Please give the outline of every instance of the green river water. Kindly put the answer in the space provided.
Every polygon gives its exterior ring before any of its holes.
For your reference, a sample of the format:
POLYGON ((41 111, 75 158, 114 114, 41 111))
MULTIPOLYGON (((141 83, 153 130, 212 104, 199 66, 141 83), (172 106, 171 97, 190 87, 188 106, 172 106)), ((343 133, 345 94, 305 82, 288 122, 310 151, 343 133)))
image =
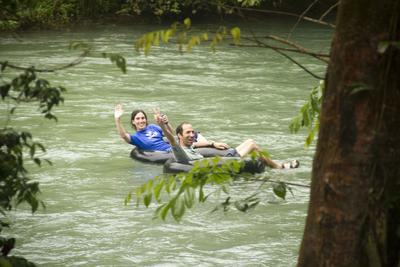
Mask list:
MULTIPOLYGON (((17 248, 13 250, 13 255, 21 255, 41 266, 283 266, 295 266, 303 231, 309 193, 308 188, 294 187, 285 201, 279 200, 272 195, 270 187, 266 184, 261 195, 262 201, 254 210, 244 213, 235 210, 210 212, 219 202, 214 197, 202 205, 198 204, 178 223, 169 217, 166 222, 152 219, 155 205, 147 209, 134 203, 124 206, 124 197, 144 182, 161 173, 163 167, 136 162, 129 157, 131 147, 119 138, 113 122, 113 108, 116 103, 123 103, 126 113, 123 117, 125 128, 132 131, 128 124, 130 111, 139 107, 151 113, 151 108, 158 107, 167 114, 174 125, 184 120, 190 122, 209 139, 227 142, 234 146, 251 137, 279 161, 298 159, 301 163, 300 168, 286 171, 267 170, 265 175, 273 179, 309 185, 314 148, 304 149, 305 131, 295 135, 289 134, 288 125, 318 81, 272 50, 221 46, 213 54, 207 45, 197 47, 191 53, 181 55, 174 45, 158 47, 147 57, 134 51, 134 40, 141 34, 163 26, 136 25, 130 26, 100 25, 65 31, 26 32, 17 36, 7 35, 0 36, 0 59, 19 65, 49 68, 69 63, 78 54, 67 50, 70 41, 83 41, 93 45, 97 52, 119 52, 127 58, 128 64, 127 74, 123 74, 106 59, 93 55, 76 67, 41 76, 50 80, 53 85, 61 85, 67 88, 64 104, 56 108, 57 123, 44 120, 33 106, 23 105, 17 109, 11 125, 32 132, 36 140, 44 144, 48 151, 42 156, 52 160, 53 166, 36 167, 28 162, 31 178, 40 182, 42 197, 47 207, 32 215, 28 207, 23 205, 11 213, 12 227, 4 233, 17 238, 17 248)), ((313 50, 327 52, 330 42, 331 30, 310 24, 300 24, 291 39, 313 50)), ((275 20, 253 25, 253 32, 286 36, 295 22, 275 20)), ((261 184, 239 179, 231 188, 232 198, 245 197, 256 191, 261 184)), ((326 66, 309 58, 296 55, 296 59, 315 72, 323 76, 326 66)), ((5 103, 1 102, 0 118, 3 125, 5 120, 5 103)), ((247 25, 242 25, 242 35, 246 34, 247 25)), ((213 25, 201 25, 205 29, 213 25)))

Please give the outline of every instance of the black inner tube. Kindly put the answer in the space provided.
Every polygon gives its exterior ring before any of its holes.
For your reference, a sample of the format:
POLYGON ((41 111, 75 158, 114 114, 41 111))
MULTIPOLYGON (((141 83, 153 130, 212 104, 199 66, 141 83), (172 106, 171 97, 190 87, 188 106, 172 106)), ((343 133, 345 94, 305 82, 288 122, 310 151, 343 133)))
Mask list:
MULTIPOLYGON (((134 147, 131 152, 130 154, 131 158, 142 162, 149 163, 160 164, 164 164, 167 160, 171 159, 175 159, 172 152, 160 151, 145 151, 141 150, 136 147, 134 147)), ((206 158, 218 156, 222 157, 226 156, 229 151, 231 151, 226 149, 224 150, 217 149, 215 148, 196 148, 198 149, 194 149, 197 151, 206 158)))
MULTIPOLYGON (((194 166, 193 164, 197 161, 193 161, 188 164, 179 163, 174 160, 176 159, 169 159, 164 165, 163 171, 164 173, 175 174, 183 172, 187 172, 191 171, 194 166)), ((243 161, 244 163, 239 171, 239 173, 252 173, 250 174, 260 173, 264 172, 265 168, 265 164, 262 160, 258 159, 255 160, 251 159, 244 159, 243 161)), ((241 160, 241 158, 231 157, 221 157, 220 160, 217 165, 220 165, 229 160, 241 160)), ((202 160, 197 160, 200 161, 202 160)))

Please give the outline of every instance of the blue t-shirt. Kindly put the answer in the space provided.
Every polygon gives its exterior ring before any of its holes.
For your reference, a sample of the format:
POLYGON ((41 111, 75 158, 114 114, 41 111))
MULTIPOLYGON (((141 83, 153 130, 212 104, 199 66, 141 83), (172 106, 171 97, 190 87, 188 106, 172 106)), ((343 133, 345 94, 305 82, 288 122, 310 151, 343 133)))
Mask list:
POLYGON ((149 124, 145 129, 138 131, 134 134, 130 136, 131 144, 137 146, 139 149, 147 151, 171 151, 171 147, 170 144, 166 143, 163 138, 163 133, 162 129, 158 126, 153 124, 149 124))

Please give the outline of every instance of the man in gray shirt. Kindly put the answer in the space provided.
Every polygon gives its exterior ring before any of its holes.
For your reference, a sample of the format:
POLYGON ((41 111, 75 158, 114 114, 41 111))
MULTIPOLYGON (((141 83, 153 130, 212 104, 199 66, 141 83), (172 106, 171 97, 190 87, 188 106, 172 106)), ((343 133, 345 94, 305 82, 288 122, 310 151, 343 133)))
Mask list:
MULTIPOLYGON (((195 139, 195 131, 190 123, 184 122, 177 127, 176 132, 178 139, 178 143, 173 134, 166 126, 163 122, 161 113, 160 113, 159 109, 155 109, 155 119, 162 129, 165 135, 169 141, 172 147, 175 158, 177 162, 186 164, 192 161, 201 159, 204 157, 194 150, 193 144, 195 139)), ((243 157, 253 152, 262 152, 260 148, 252 139, 248 139, 234 149, 230 148, 227 152, 226 157, 243 157)), ((290 168, 297 168, 300 163, 296 160, 289 163, 279 164, 267 157, 260 154, 259 158, 268 166, 275 169, 290 168)), ((229 147, 225 144, 221 143, 204 141, 196 143, 196 148, 203 147, 213 147, 221 149, 225 149, 229 147)))

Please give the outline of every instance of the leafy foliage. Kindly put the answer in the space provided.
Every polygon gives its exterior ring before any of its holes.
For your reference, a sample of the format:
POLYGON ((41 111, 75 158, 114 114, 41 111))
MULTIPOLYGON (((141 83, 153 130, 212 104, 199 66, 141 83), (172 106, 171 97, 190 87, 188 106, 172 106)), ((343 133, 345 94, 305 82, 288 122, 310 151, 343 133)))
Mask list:
POLYGON ((180 16, 191 16, 197 13, 203 13, 205 14, 232 13, 235 6, 257 6, 262 0, 242 0, 206 1, 192 0, 188 1, 168 0, 153 0, 155 1, 141 0, 115 1, 109 0, 84 0, 80 1, 72 0, 39 0, 35 1, 27 0, 0 0, 0 4, 2 8, 0 11, 0 30, 14 30, 22 28, 34 27, 49 28, 56 28, 76 22, 83 19, 93 19, 106 16, 127 15, 134 17, 138 16, 162 19, 170 17, 176 19, 180 16))
POLYGON ((115 63, 118 68, 125 74, 126 74, 126 61, 124 57, 119 54, 115 53, 102 53, 103 57, 105 58, 109 58, 112 63, 115 63))
MULTIPOLYGON (((0 129, 0 218, 1 230, 9 225, 5 222, 7 212, 24 202, 30 205, 32 212, 36 211, 40 205, 44 206, 43 202, 37 197, 40 192, 39 187, 39 183, 33 182, 27 175, 27 171, 24 165, 26 157, 30 158, 36 165, 41 166, 43 160, 51 165, 51 161, 40 159, 37 155, 38 152, 45 152, 45 148, 42 144, 33 141, 31 133, 24 131, 20 132, 11 127, 6 126, 20 103, 29 103, 33 102, 37 103, 40 112, 48 119, 53 120, 58 120, 52 112, 53 107, 58 105, 63 102, 62 93, 66 90, 62 87, 53 87, 47 80, 38 78, 34 68, 29 68, 13 79, 7 81, 3 76, 7 68, 8 62, 1 62, 1 81, 0 90, 1 100, 8 114, 8 118, 5 125, 0 129)), ((8 253, 13 249, 16 239, 0 237, 0 246, 2 254, 0 257, 1 266, 35 266, 21 257, 7 257, 8 253)))
MULTIPOLYGON (((243 163, 235 160, 229 160, 223 164, 219 164, 220 158, 216 157, 211 159, 206 159, 196 162, 190 173, 181 173, 177 175, 162 176, 158 176, 139 187, 136 191, 136 202, 138 206, 141 199, 146 207, 149 207, 152 200, 160 204, 162 202, 161 195, 163 191, 168 194, 169 200, 165 203, 160 205, 156 211, 156 217, 161 217, 164 221, 169 211, 175 220, 179 220, 185 212, 186 208, 191 208, 195 203, 197 198, 197 202, 204 202, 207 198, 204 191, 205 184, 222 185, 228 183, 232 180, 233 175, 238 173, 243 163), (195 190, 198 190, 198 195, 196 198, 195 190)), ((131 199, 129 193, 126 203, 131 199)))
POLYGON ((309 132, 307 137, 305 141, 305 146, 308 147, 310 146, 319 130, 319 124, 321 108, 325 85, 323 80, 321 80, 318 86, 317 86, 312 89, 308 100, 301 108, 298 115, 294 118, 289 126, 289 128, 292 133, 296 133, 303 127, 307 127, 309 132))
MULTIPOLYGON (((59 0, 55 1, 51 0, 0 0, 0 30, 12 30, 29 28, 33 27, 48 28, 60 28, 84 20, 95 20, 120 17, 126 20, 127 18, 135 20, 137 18, 162 21, 172 21, 187 17, 192 17, 196 16, 201 19, 220 18, 227 15, 236 14, 243 16, 241 8, 250 8, 254 10, 284 10, 299 13, 309 6, 309 1, 269 0, 212 0, 208 1, 198 0, 187 0, 183 1, 177 0, 127 0, 123 1, 107 0, 59 0)), ((313 10, 318 13, 323 12, 338 1, 335 0, 326 0, 315 3, 313 10)))
POLYGON ((381 41, 383 42, 379 42, 378 45, 377 51, 382 54, 386 52, 390 46, 394 47, 395 48, 400 49, 400 41, 381 41))
POLYGON ((182 1, 176 0, 167 0, 169 1, 161 0, 152 1, 144 0, 129 0, 118 13, 122 14, 143 15, 151 14, 159 18, 171 16, 176 17, 177 15, 190 16, 201 12, 210 14, 215 13, 232 13, 232 7, 239 6, 245 7, 256 6, 260 4, 263 0, 213 0, 209 1, 193 0, 182 1))
MULTIPOLYGON (((228 196, 225 200, 214 209, 214 211, 221 209, 227 211, 232 204, 239 211, 246 212, 254 208, 261 202, 257 195, 259 191, 247 197, 233 201, 229 192, 229 187, 235 179, 245 175, 240 173, 244 165, 244 161, 230 160, 221 163, 221 158, 216 157, 210 158, 195 162, 191 171, 187 173, 182 173, 175 175, 164 175, 158 176, 152 179, 138 187, 135 192, 137 207, 142 201, 146 208, 150 206, 152 202, 158 205, 155 211, 155 218, 160 218, 164 221, 169 213, 177 222, 183 217, 187 209, 191 208, 197 203, 203 203, 213 194, 219 194, 222 192, 228 196), (205 188, 208 184, 218 188, 210 194, 205 194, 205 188), (163 201, 163 196, 167 198, 167 200, 163 201)), ((288 186, 283 182, 279 182, 279 187, 274 187, 273 192, 280 198, 285 199, 286 193, 288 186)), ((125 199, 125 204, 128 204, 132 199, 132 193, 129 193, 125 199)), ((260 181, 266 182, 265 179, 260 181)))
MULTIPOLYGON (((58 105, 64 101, 64 99, 61 95, 66 89, 62 87, 52 87, 47 80, 37 78, 34 68, 30 68, 15 78, 10 83, 5 83, 0 86, 0 94, 3 101, 9 99, 18 104, 22 102, 31 102, 35 101, 39 102, 39 108, 42 114, 46 117, 44 118, 58 120, 51 112, 53 106, 58 105)), ((7 65, 7 61, 1 64, 2 73, 4 71, 7 65)), ((14 113, 15 108, 10 110, 10 114, 14 113)))
POLYGON ((68 25, 84 18, 95 18, 105 14, 113 14, 123 7, 117 1, 105 0, 84 0, 80 1, 72 0, 59 0, 55 1, 51 0, 38 0, 34 1, 30 0, 21 0, 17 1, 13 0, 0 0, 0 4, 2 8, 0 11, 0 30, 12 30, 31 27, 50 28, 58 28, 65 25, 68 25))
POLYGON ((45 148, 40 143, 32 142, 32 137, 30 133, 26 132, 17 132, 11 128, 0 129, 0 158, 1 162, 0 167, 0 178, 1 182, 0 187, 0 210, 3 214, 5 210, 11 210, 14 203, 12 198, 16 198, 16 205, 26 201, 31 206, 32 212, 36 211, 40 203, 37 199, 36 196, 39 191, 39 186, 37 182, 31 182, 26 176, 27 172, 23 165, 24 161, 24 156, 23 151, 28 149, 30 158, 38 165, 41 166, 41 159, 35 156, 38 148, 44 152, 45 148))
MULTIPOLYGON (((210 40, 210 46, 213 51, 215 51, 215 47, 220 43, 227 37, 228 31, 226 27, 220 27, 213 36, 212 38, 208 37, 211 35, 208 32, 204 32, 199 34, 191 34, 191 20, 187 18, 181 23, 177 22, 171 25, 171 27, 165 30, 155 31, 143 35, 135 42, 135 47, 138 52, 143 51, 145 55, 149 54, 151 47, 157 46, 161 43, 167 43, 172 39, 170 38, 174 38, 177 44, 180 52, 183 52, 185 46, 187 52, 190 52, 194 46, 202 44, 200 43, 202 42, 210 40)), ((240 44, 240 29, 237 27, 233 27, 230 31, 233 41, 236 45, 240 44)))

